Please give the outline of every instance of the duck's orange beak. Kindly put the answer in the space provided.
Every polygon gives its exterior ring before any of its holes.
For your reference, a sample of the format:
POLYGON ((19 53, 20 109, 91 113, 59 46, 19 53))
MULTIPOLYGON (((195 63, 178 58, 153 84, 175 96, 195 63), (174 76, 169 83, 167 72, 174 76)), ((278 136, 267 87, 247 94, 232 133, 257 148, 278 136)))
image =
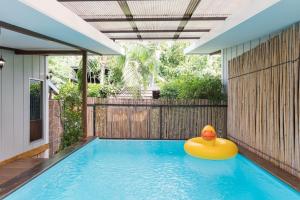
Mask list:
POLYGON ((216 137, 216 133, 212 131, 210 131, 206 130, 208 131, 204 131, 201 133, 201 137, 205 140, 214 140, 216 137))
POLYGON ((216 132, 213 126, 209 125, 207 125, 202 129, 201 133, 201 137, 206 140, 213 140, 215 139, 217 135, 216 136, 216 132))

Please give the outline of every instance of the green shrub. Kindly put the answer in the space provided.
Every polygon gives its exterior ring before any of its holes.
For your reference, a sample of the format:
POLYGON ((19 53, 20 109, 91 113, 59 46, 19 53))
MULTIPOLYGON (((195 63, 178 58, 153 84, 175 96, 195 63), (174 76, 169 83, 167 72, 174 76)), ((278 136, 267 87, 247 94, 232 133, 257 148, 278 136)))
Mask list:
POLYGON ((163 84, 161 87, 161 97, 166 98, 175 99, 173 98, 182 99, 202 99, 217 100, 215 101, 221 100, 225 100, 226 98, 222 91, 222 83, 220 78, 215 76, 210 75, 206 75, 201 77, 199 77, 192 75, 184 75, 186 76, 181 76, 175 79, 163 84))
POLYGON ((70 82, 68 82, 61 86, 59 93, 55 98, 60 101, 61 107, 62 108, 61 113, 61 120, 63 127, 63 134, 61 142, 61 147, 59 148, 63 149, 79 141, 82 136, 82 131, 81 108, 81 95, 78 89, 78 86, 70 82))
POLYGON ((88 97, 99 97, 100 88, 100 84, 97 84, 91 83, 89 84, 88 85, 88 97))
POLYGON ((164 84, 163 85, 161 88, 160 95, 161 98, 175 99, 178 98, 179 94, 179 88, 176 81, 174 81, 164 84))
POLYGON ((88 95, 89 97, 93 97, 106 98, 110 96, 114 96, 121 90, 118 87, 110 84, 88 84, 88 95))

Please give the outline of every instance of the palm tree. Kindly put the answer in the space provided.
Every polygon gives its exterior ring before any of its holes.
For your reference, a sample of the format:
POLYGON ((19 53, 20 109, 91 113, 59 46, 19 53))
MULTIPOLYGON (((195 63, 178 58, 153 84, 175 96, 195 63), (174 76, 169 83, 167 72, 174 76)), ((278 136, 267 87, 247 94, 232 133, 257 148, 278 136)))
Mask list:
POLYGON ((150 43, 146 45, 140 44, 138 44, 134 45, 129 51, 127 57, 128 60, 134 60, 139 63, 139 67, 138 69, 140 73, 143 78, 143 84, 145 88, 150 84, 152 83, 153 84, 158 75, 158 68, 157 47, 155 43, 150 43))
POLYGON ((141 95, 142 86, 143 82, 141 74, 139 72, 138 67, 139 69, 139 64, 137 61, 131 60, 127 60, 123 69, 123 78, 124 84, 123 91, 127 91, 131 93, 134 97, 140 97, 141 95))

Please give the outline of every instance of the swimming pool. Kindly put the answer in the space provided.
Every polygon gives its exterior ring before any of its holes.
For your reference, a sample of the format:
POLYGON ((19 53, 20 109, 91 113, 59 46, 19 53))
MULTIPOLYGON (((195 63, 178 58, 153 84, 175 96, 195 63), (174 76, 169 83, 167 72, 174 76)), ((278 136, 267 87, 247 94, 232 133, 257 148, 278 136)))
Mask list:
POLYGON ((17 199, 40 199, 44 200, 53 199, 74 199, 133 200, 137 199, 142 200, 176 200, 224 200, 240 199, 247 200, 254 199, 258 200, 267 199, 274 200, 281 199, 292 200, 300 199, 300 194, 254 164, 244 157, 240 155, 232 159, 224 161, 212 161, 197 159, 186 155, 183 149, 184 141, 144 141, 122 140, 102 140, 96 139, 74 153, 37 177, 10 195, 6 199, 10 200, 17 199))

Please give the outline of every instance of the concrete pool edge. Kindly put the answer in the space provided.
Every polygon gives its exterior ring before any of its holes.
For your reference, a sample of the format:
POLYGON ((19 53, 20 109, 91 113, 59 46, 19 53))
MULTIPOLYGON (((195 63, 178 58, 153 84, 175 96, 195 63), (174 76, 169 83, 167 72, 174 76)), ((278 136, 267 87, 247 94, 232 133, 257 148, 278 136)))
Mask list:
POLYGON ((87 138, 82 140, 74 145, 69 147, 62 151, 58 153, 53 157, 49 159, 46 160, 40 164, 18 176, 5 183, 1 185, 0 186, 0 199, 3 199, 8 196, 15 191, 32 180, 37 177, 44 172, 57 164, 72 154, 88 144, 98 138, 96 137, 89 137, 87 138))
POLYGON ((292 188, 297 191, 300 192, 300 179, 293 175, 285 171, 269 161, 254 153, 244 147, 240 145, 238 145, 239 150, 239 154, 243 155, 244 156, 249 160, 263 169, 272 175, 291 187, 292 188))

